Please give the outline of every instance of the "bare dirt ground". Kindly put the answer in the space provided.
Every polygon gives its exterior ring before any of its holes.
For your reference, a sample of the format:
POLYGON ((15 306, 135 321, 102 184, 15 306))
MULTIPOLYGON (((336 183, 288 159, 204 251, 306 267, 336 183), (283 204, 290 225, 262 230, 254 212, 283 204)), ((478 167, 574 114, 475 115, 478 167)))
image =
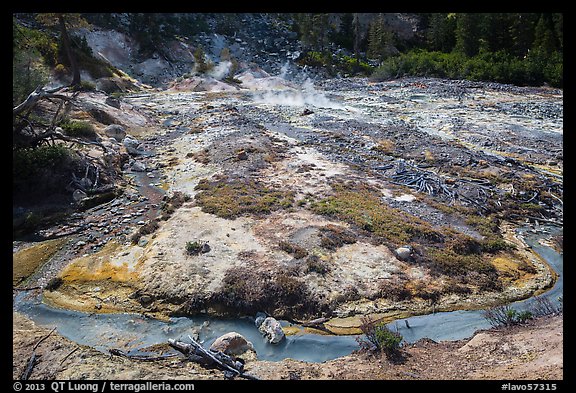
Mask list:
MULTIPOLYGON (((563 366, 563 315, 543 317, 524 325, 480 331, 470 339, 448 342, 436 342, 424 339, 404 347, 402 361, 392 363, 382 356, 366 353, 356 353, 324 363, 309 363, 287 359, 279 362, 255 361, 246 363, 246 371, 262 380, 288 380, 292 379, 313 380, 492 380, 560 380, 564 379, 563 366)), ((212 380, 222 380, 224 375, 218 370, 208 370, 181 357, 152 362, 138 361, 102 353, 90 348, 77 345, 49 329, 38 326, 20 314, 13 313, 13 378, 18 379, 25 367, 35 345, 40 342, 35 351, 38 361, 31 374, 31 379, 90 379, 171 380, 175 379, 212 380)))

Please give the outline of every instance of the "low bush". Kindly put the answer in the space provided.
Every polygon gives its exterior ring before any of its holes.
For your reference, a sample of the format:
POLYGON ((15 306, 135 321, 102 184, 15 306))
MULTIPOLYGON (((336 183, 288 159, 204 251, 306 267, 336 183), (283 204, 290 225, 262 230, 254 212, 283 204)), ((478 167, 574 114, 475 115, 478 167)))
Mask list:
POLYGON ((186 253, 189 255, 198 255, 202 253, 206 253, 209 252, 210 248, 207 241, 201 241, 195 240, 197 241, 188 241, 185 246, 186 253))
POLYGON ((43 145, 36 148, 15 149, 12 153, 12 178, 15 183, 29 179, 47 171, 55 170, 66 166, 71 159, 71 153, 69 149, 63 145, 43 145))
POLYGON ((62 122, 61 121, 60 126, 63 130, 64 134, 72 137, 79 138, 84 138, 92 140, 96 139, 98 135, 93 125, 87 122, 78 120, 66 120, 62 122))
POLYGON ((232 219, 247 214, 267 214, 274 210, 290 208, 294 202, 294 196, 292 192, 271 189, 260 182, 249 179, 229 179, 225 177, 221 177, 211 181, 204 179, 200 181, 196 188, 199 192, 195 197, 196 201, 203 211, 209 213, 214 214, 220 217, 232 219))
POLYGON ((522 59, 513 56, 503 51, 493 52, 481 52, 475 56, 469 57, 457 52, 447 53, 417 49, 387 59, 372 73, 371 78, 378 81, 407 76, 420 76, 483 81, 491 81, 521 85, 532 85, 539 86, 546 82, 555 87, 563 87, 563 58, 561 53, 557 52, 547 55, 535 51, 522 59))
POLYGON ((385 323, 372 320, 367 317, 363 317, 361 321, 362 323, 360 328, 364 335, 364 338, 360 338, 360 345, 365 349, 382 352, 389 358, 393 358, 398 356, 401 347, 401 343, 403 339, 402 335, 389 329, 385 323))
POLYGON ((308 252, 303 248, 295 244, 285 241, 280 241, 279 244, 280 249, 294 256, 294 258, 299 259, 305 258, 308 254, 308 252))
POLYGON ((306 272, 314 272, 322 275, 327 273, 331 270, 331 266, 326 262, 321 259, 318 255, 309 255, 306 259, 306 272))
POLYGON ((533 314, 527 310, 522 310, 520 311, 513 308, 509 305, 505 305, 503 306, 499 306, 485 311, 484 316, 489 322, 493 327, 506 326, 511 326, 523 323, 529 319, 533 318, 533 314))

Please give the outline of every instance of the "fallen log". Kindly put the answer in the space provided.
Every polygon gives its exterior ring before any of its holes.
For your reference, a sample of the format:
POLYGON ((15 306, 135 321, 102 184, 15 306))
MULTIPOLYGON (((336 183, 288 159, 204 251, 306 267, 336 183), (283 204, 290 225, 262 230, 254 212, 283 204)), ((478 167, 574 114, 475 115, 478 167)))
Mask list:
POLYGON ((171 354, 160 356, 135 355, 131 355, 122 350, 113 348, 108 350, 111 355, 127 358, 132 360, 145 361, 158 361, 168 359, 177 355, 175 354, 171 354))
POLYGON ((225 379, 231 379, 237 376, 243 378, 253 380, 257 380, 258 378, 248 374, 244 373, 243 367, 243 363, 219 351, 213 351, 204 349, 201 344, 197 342, 190 336, 188 336, 190 343, 172 339, 167 340, 170 346, 187 356, 189 360, 199 363, 206 367, 215 366, 224 372, 225 379))

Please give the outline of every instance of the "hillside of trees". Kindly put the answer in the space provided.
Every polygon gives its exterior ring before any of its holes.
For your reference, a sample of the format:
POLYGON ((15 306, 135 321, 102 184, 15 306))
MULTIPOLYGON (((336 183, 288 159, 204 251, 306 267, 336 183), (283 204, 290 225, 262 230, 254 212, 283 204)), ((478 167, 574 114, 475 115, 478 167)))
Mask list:
MULTIPOLYGON (((563 13, 418 13, 406 14, 374 13, 283 13, 268 14, 275 24, 285 26, 286 36, 297 36, 302 49, 298 64, 321 68, 330 76, 369 76, 377 80, 391 79, 404 76, 423 76, 490 81, 523 85, 563 87, 563 13)), ((97 77, 114 73, 109 66, 94 58, 82 37, 75 35, 75 28, 90 24, 106 29, 114 29, 128 34, 140 44, 141 57, 151 56, 155 51, 162 54, 167 41, 176 37, 193 37, 201 33, 215 33, 234 37, 256 27, 243 22, 248 14, 135 14, 66 14, 66 25, 70 31, 69 38, 55 14, 18 14, 13 23, 13 60, 15 101, 21 100, 50 74, 68 73, 74 84, 79 84, 78 67, 97 77), (29 20, 25 25, 20 20, 29 20)))
POLYGON ((416 21, 415 33, 408 37, 402 36, 398 30, 390 21, 387 14, 371 14, 369 18, 362 18, 363 14, 340 14, 336 24, 330 14, 297 14, 295 26, 303 43, 308 47, 307 61, 350 71, 369 75, 378 80, 409 76, 429 76, 446 78, 491 81, 521 85, 541 85, 546 84, 557 87, 563 87, 563 13, 423 13, 412 15, 416 21), (328 48, 331 41, 353 53, 353 61, 343 56, 335 57, 328 48))

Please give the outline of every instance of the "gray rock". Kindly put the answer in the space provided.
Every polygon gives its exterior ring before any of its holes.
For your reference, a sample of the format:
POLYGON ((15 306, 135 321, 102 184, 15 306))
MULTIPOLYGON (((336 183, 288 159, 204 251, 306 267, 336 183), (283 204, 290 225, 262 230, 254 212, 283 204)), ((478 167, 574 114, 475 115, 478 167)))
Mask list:
POLYGON ((132 155, 140 155, 143 153, 140 151, 140 147, 141 143, 138 140, 133 137, 129 135, 128 135, 122 140, 123 145, 128 153, 132 155))
POLYGON ((109 96, 109 97, 106 98, 105 102, 106 104, 115 108, 120 109, 121 105, 120 100, 117 98, 109 96))
POLYGON ((404 261, 408 260, 412 255, 413 250, 411 246, 406 245, 398 248, 395 251, 396 257, 401 260, 404 261))
POLYGON ((276 344, 280 342, 285 338, 285 334, 279 322, 275 318, 271 317, 267 317, 258 328, 261 334, 272 344, 276 344))
POLYGON ((73 200, 77 203, 87 197, 87 194, 83 191, 79 189, 75 189, 72 195, 73 200))
POLYGON ((254 350, 253 344, 240 334, 236 332, 229 332, 217 338, 212 344, 209 349, 212 351, 218 351, 222 352, 226 354, 235 356, 244 354, 245 352, 250 350, 254 350))
POLYGON ((143 163, 139 161, 134 161, 131 165, 131 167, 130 167, 133 172, 145 172, 147 169, 146 165, 143 163))
POLYGON ((123 126, 122 126, 118 124, 111 124, 104 129, 105 134, 109 137, 113 138, 117 141, 120 142, 126 137, 126 132, 123 126))
POLYGON ((263 312, 259 312, 256 314, 255 323, 255 324, 258 329, 266 318, 267 317, 266 314, 262 313, 263 312))

